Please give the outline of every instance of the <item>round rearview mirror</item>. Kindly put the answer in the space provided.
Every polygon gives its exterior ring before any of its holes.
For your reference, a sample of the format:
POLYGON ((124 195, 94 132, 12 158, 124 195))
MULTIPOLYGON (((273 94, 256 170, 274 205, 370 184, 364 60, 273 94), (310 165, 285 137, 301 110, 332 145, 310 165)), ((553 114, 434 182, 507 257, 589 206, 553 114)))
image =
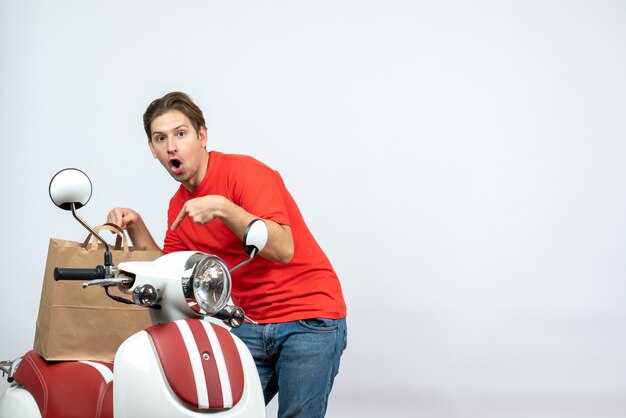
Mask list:
POLYGON ((268 228, 265 222, 261 219, 254 219, 248 226, 243 237, 244 251, 250 256, 258 254, 264 247, 268 238, 268 228))
POLYGON ((50 182, 49 189, 50 196, 55 205, 64 210, 71 210, 73 203, 75 209, 82 207, 89 201, 92 193, 92 185, 88 176, 80 170, 72 168, 68 168, 60 171, 53 176, 50 182))

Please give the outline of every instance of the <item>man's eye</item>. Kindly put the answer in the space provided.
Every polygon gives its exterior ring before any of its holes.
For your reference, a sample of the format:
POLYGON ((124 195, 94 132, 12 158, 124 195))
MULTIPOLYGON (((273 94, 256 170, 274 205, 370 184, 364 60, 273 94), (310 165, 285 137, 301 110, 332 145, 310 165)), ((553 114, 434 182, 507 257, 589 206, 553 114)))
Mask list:
POLYGON ((154 138, 156 142, 163 142, 164 138, 163 136, 158 136, 154 138))
POLYGON ((178 133, 177 131, 177 136, 179 137, 183 137, 185 134, 185 132, 183 131, 179 131, 178 133))

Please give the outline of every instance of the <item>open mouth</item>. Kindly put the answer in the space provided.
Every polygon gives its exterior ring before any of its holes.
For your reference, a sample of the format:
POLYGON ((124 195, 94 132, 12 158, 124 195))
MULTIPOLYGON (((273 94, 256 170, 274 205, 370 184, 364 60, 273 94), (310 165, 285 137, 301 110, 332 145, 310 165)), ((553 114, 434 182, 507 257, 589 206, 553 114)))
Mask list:
POLYGON ((182 163, 179 159, 175 158, 173 158, 169 161, 170 163, 171 169, 173 173, 178 174, 182 169, 182 163))

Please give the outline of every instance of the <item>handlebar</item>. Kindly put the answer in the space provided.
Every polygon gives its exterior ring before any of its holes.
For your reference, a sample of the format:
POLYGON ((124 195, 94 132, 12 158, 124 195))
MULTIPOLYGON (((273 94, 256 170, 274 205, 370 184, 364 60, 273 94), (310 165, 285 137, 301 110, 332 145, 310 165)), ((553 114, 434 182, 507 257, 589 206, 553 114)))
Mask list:
POLYGON ((101 265, 97 265, 95 269, 81 268, 54 268, 54 277, 55 281, 62 280, 73 280, 86 281, 100 279, 105 279, 105 268, 101 265))

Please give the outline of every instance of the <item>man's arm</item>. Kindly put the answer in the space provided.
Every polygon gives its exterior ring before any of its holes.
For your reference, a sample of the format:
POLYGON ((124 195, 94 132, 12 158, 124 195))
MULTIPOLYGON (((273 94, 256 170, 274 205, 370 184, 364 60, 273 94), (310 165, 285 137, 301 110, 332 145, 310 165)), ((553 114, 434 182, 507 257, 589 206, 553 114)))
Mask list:
MULTIPOLYGON (((174 231, 187 215, 196 223, 203 225, 218 217, 238 238, 242 239, 248 224, 259 216, 253 215, 221 195, 208 195, 187 201, 170 228, 174 231)), ((294 244, 290 226, 282 225, 267 219, 263 219, 268 227, 268 238, 266 246, 258 255, 270 260, 285 264, 293 259, 294 251, 294 244)))
POLYGON ((140 215, 132 209, 126 208, 114 208, 107 214, 107 222, 118 225, 121 229, 127 231, 134 246, 149 250, 162 251, 153 238, 140 215))

